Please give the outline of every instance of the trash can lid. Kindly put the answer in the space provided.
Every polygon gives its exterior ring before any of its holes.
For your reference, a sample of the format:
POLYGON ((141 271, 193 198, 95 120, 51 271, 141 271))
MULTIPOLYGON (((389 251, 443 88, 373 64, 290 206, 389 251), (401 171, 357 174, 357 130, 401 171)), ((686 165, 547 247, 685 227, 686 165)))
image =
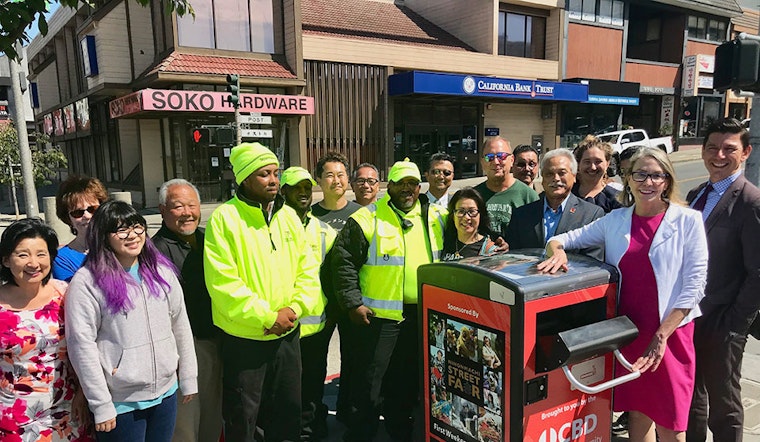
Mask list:
POLYGON ((543 249, 522 249, 492 256, 467 258, 457 261, 433 263, 420 266, 418 270, 418 285, 426 284, 513 305, 518 296, 524 301, 550 296, 618 281, 618 273, 613 266, 585 256, 568 253, 568 271, 552 275, 538 273, 535 266, 546 258, 543 249), (503 287, 504 299, 494 299, 493 283, 503 287))

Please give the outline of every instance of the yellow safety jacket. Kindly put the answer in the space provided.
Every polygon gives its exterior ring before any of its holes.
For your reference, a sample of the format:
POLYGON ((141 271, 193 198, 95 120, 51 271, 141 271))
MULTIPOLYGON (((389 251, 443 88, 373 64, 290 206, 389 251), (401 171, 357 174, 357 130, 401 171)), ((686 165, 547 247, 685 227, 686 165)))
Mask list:
POLYGON ((271 220, 267 221, 267 214, 259 207, 243 201, 236 196, 214 210, 207 223, 204 250, 204 267, 205 279, 212 303, 212 315, 214 324, 230 335, 255 340, 273 340, 279 337, 273 334, 265 335, 265 330, 271 328, 275 322, 280 309, 290 306, 300 319, 305 312, 313 312, 321 295, 318 275, 319 265, 306 240, 306 235, 299 216, 292 208, 283 205, 279 196, 271 220))
MULTIPOLYGON (((404 231, 400 217, 390 205, 390 197, 387 195, 375 203, 360 209, 351 216, 361 228, 369 245, 366 261, 359 270, 359 281, 363 304, 373 310, 376 317, 399 321, 403 321, 404 288, 405 246, 404 231)), ((443 243, 443 235, 447 213, 446 209, 429 203, 426 215, 423 211, 421 218, 426 218, 427 226, 425 230, 427 245, 424 241, 410 246, 429 248, 431 253, 430 262, 439 261, 443 243)), ((408 264, 418 266, 423 263, 410 263, 408 264)))
MULTIPOLYGON (((306 240, 313 254, 317 258, 320 266, 324 260, 326 254, 332 246, 338 233, 333 228, 326 223, 308 213, 305 228, 306 240)), ((304 313, 300 320, 301 324, 301 337, 307 337, 317 333, 324 328, 326 321, 326 317, 325 308, 328 300, 320 289, 320 295, 318 301, 313 310, 304 313)))

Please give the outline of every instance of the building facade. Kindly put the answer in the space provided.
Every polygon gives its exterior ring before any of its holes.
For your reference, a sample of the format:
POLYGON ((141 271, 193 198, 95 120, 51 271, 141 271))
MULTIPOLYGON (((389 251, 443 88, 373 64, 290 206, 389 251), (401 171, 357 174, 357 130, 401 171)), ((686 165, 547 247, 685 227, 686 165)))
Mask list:
POLYGON ((446 152, 454 157, 457 176, 480 176, 479 154, 484 137, 502 135, 514 145, 531 144, 544 150, 574 146, 584 135, 629 125, 684 137, 698 136, 701 126, 721 112, 722 96, 711 93, 709 57, 728 34, 729 18, 742 12, 733 0, 712 0, 698 3, 669 0, 633 4, 619 0, 567 0, 566 5, 544 0, 509 1, 471 0, 466 7, 454 0, 194 0, 195 18, 166 14, 159 0, 144 8, 130 0, 100 0, 94 8, 60 9, 51 19, 49 36, 36 38, 29 47, 30 80, 37 84, 40 100, 36 113, 37 124, 67 149, 72 172, 98 176, 112 188, 132 191, 135 203, 155 207, 157 187, 166 179, 183 176, 200 186, 204 200, 224 199, 229 193, 229 172, 226 160, 234 140, 229 131, 235 110, 227 100, 226 74, 240 74, 242 111, 260 114, 244 133, 274 148, 285 164, 313 168, 318 158, 330 150, 345 153, 352 165, 369 161, 379 166, 382 177, 393 161, 409 157, 424 168, 431 153, 446 152), (687 63, 694 73, 690 93, 682 84, 687 63))

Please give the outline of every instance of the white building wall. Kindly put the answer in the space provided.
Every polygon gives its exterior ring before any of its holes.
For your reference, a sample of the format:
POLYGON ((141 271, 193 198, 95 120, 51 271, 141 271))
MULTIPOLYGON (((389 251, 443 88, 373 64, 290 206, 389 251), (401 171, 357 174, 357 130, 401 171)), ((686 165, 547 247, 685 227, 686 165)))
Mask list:
POLYGON ((144 7, 134 2, 125 2, 129 10, 129 24, 131 31, 131 40, 133 52, 135 76, 139 76, 142 72, 152 64, 154 60, 154 41, 151 15, 151 11, 149 7, 144 7))
POLYGON ((141 148, 141 155, 142 173, 145 192, 145 207, 154 207, 158 206, 158 189, 164 181, 163 170, 162 143, 159 119, 144 120, 139 120, 139 133, 141 148))
POLYGON ((79 35, 94 35, 97 55, 98 64, 101 74, 87 78, 88 88, 92 89, 104 83, 128 83, 132 80, 129 49, 129 41, 127 31, 126 8, 124 1, 111 11, 89 30, 79 35))
POLYGON ((60 104, 58 78, 57 67, 56 63, 51 63, 41 72, 37 76, 35 81, 37 82, 39 102, 41 110, 47 110, 54 106, 60 104))

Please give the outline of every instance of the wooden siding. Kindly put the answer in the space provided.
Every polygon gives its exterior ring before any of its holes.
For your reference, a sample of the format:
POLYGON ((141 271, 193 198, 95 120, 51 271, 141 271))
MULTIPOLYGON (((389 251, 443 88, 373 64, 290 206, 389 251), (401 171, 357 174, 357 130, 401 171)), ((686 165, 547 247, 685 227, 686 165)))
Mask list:
POLYGON ((40 110, 45 111, 57 105, 61 102, 59 92, 57 68, 56 63, 50 63, 46 68, 37 75, 36 80, 38 87, 38 95, 40 103, 40 110))
POLYGON ((369 162, 381 166, 384 162, 382 154, 387 145, 386 96, 387 73, 386 68, 378 66, 341 64, 315 61, 305 61, 306 83, 305 95, 315 97, 315 115, 305 116, 306 128, 306 162, 302 161, 302 166, 313 170, 318 159, 326 153, 331 151, 340 152, 347 157, 352 167, 363 162, 369 162))
POLYGON ((684 55, 685 56, 704 54, 707 55, 715 55, 715 50, 719 44, 717 42, 713 44, 699 41, 687 40, 686 51, 684 55))
POLYGON ((87 79, 89 90, 105 83, 128 83, 132 80, 129 47, 129 39, 125 38, 127 34, 126 7, 123 2, 108 13, 89 33, 95 37, 97 55, 100 74, 87 79))
POLYGON ((477 75, 488 75, 518 78, 554 80, 559 79, 559 66, 558 61, 521 58, 445 49, 386 43, 320 36, 305 34, 303 38, 305 59, 343 63, 392 66, 399 70, 420 70, 469 73, 477 75))
POLYGON ((137 77, 144 71, 154 62, 155 52, 154 39, 150 7, 143 7, 132 2, 128 3, 129 13, 130 42, 132 47, 132 53, 134 68, 134 76, 137 77))
POLYGON ((496 53, 498 47, 494 46, 495 40, 495 23, 493 19, 498 9, 498 3, 493 0, 470 0, 466 3, 459 0, 405 0, 404 5, 459 39, 479 52, 490 54, 496 53))
POLYGON ((586 25, 571 22, 568 26, 567 53, 567 58, 565 78, 589 78, 611 80, 616 81, 620 80, 620 73, 622 54, 623 30, 586 25))
POLYGON ((626 62, 626 70, 625 81, 632 82, 639 82, 642 86, 665 87, 680 87, 680 68, 675 66, 667 66, 634 62, 626 62))

